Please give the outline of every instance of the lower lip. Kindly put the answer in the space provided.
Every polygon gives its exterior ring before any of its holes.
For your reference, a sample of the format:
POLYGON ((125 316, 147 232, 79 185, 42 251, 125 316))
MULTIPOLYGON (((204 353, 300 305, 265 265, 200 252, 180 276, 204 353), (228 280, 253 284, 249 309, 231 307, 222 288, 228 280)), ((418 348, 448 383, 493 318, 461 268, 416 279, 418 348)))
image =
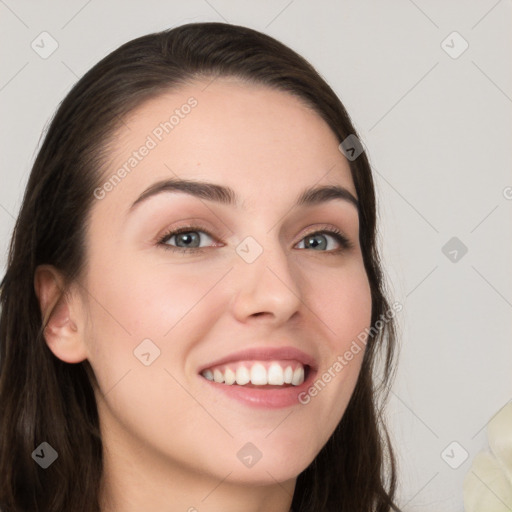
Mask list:
POLYGON ((211 381, 201 376, 200 377, 203 381, 213 389, 226 394, 227 396, 252 407, 267 409, 279 409, 298 405, 302 405, 298 397, 301 393, 305 393, 310 386, 316 373, 310 367, 307 379, 300 385, 280 388, 266 389, 250 388, 234 384, 228 385, 211 381))

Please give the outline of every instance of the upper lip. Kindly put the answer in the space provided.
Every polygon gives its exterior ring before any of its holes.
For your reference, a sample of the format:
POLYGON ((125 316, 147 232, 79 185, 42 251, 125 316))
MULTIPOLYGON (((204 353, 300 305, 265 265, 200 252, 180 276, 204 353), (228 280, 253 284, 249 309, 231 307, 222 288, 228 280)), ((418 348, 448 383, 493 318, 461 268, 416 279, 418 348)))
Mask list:
POLYGON ((251 348, 235 352, 204 365, 200 367, 198 373, 200 373, 204 370, 212 367, 233 362, 245 360, 259 360, 263 361, 272 360, 295 360, 316 370, 316 361, 314 357, 294 347, 287 346, 274 348, 270 347, 259 347, 251 348))

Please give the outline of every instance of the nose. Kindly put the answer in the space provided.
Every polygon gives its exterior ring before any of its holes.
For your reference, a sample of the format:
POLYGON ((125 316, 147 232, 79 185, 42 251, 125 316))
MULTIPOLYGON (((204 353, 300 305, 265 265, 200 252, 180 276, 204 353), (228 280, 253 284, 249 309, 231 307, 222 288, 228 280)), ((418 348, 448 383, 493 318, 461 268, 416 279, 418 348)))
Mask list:
POLYGON ((273 246, 263 248, 262 252, 255 260, 250 263, 241 256, 237 255, 236 268, 232 276, 235 281, 235 293, 232 305, 233 313, 237 320, 241 322, 253 321, 257 318, 259 322, 266 322, 276 326, 284 323, 298 313, 303 303, 298 269, 291 268, 289 258, 281 245, 277 243, 273 246))

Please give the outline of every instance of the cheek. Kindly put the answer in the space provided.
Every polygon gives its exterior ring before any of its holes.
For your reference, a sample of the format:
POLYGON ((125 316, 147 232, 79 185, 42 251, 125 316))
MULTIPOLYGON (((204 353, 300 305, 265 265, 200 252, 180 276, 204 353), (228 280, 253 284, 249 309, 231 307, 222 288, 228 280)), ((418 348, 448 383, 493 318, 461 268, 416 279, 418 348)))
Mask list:
POLYGON ((326 337, 329 341, 329 351, 337 353, 349 346, 352 340, 357 338, 360 333, 370 326, 371 321, 372 303, 370 286, 364 267, 360 265, 351 265, 334 272, 326 272, 321 275, 317 274, 309 283, 310 291, 307 300, 314 312, 318 314, 325 327, 326 337))
POLYGON ((153 264, 135 257, 116 260, 115 265, 107 262, 95 268, 95 277, 90 280, 90 288, 100 299, 101 305, 108 315, 100 315, 111 328, 125 334, 129 333, 134 342, 141 337, 152 337, 161 338, 175 325, 200 301, 209 280, 203 278, 189 268, 168 267, 164 264, 153 264))
POLYGON ((323 275, 316 275, 310 284, 312 288, 308 297, 308 304, 319 319, 318 326, 322 326, 324 342, 322 346, 322 365, 319 369, 312 386, 300 398, 301 403, 309 410, 310 416, 318 419, 318 437, 323 437, 325 441, 341 419, 351 397, 358 378, 365 350, 365 344, 361 335, 367 332, 371 324, 371 316, 372 308, 371 291, 365 270, 361 263, 323 275))
POLYGON ((134 353, 143 341, 149 339, 156 347, 151 349, 165 357, 166 363, 173 362, 173 366, 184 357, 185 353, 190 347, 184 334, 191 340, 199 338, 207 333, 207 324, 220 314, 216 307, 219 303, 211 300, 215 293, 215 286, 226 272, 225 268, 205 268, 198 271, 198 266, 186 265, 169 267, 164 264, 150 265, 136 258, 120 258, 114 260, 98 262, 93 268, 86 285, 89 291, 91 312, 87 338, 91 364, 97 373, 104 374, 104 387, 108 388, 121 375, 131 368, 141 366, 134 353))

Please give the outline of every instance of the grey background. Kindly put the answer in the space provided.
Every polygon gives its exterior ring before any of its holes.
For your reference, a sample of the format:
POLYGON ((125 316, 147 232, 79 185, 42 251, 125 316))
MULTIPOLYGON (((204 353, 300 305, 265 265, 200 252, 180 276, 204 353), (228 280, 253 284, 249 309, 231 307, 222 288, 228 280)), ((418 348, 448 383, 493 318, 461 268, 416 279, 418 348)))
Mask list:
POLYGON ((382 250, 392 299, 405 305, 398 317, 401 333, 401 359, 388 413, 400 465, 399 502, 406 511, 462 512, 462 482, 476 452, 487 447, 485 427, 490 418, 512 398, 511 366, 512 250, 511 234, 512 184, 511 167, 512 41, 510 0, 454 1, 399 0, 387 1, 267 1, 199 0, 187 2, 167 1, 54 1, 0 0, 0 119, 0 262, 4 271, 9 239, 41 134, 53 112, 75 81, 102 57, 126 41, 140 35, 194 21, 225 21, 248 26, 272 35, 308 58, 340 96, 357 126, 374 166, 379 204, 382 250), (32 49, 31 43, 42 45, 40 34, 45 30, 59 43, 56 51, 45 60, 32 49), (452 237, 458 237, 455 246, 441 250, 452 237), (461 242, 469 249, 464 256, 457 246, 461 242), (464 39, 470 47, 453 59, 464 47, 464 39))

